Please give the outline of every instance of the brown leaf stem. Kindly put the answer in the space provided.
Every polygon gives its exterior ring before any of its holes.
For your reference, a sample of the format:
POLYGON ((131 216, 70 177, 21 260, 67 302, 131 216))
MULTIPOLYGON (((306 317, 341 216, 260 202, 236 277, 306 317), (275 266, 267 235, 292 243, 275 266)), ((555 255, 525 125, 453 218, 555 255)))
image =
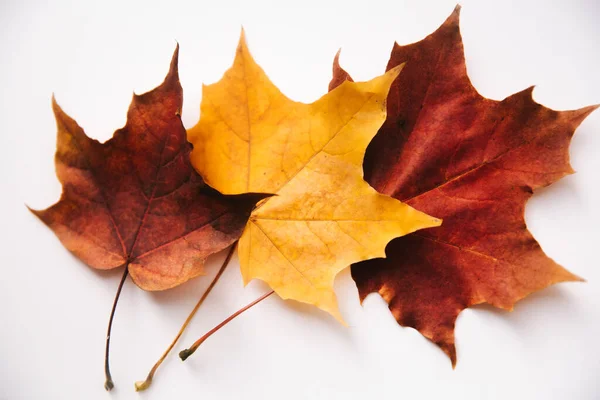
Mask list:
POLYGON ((237 240, 231 247, 219 270, 206 290, 186 319, 176 336, 161 357, 154 365, 150 371, 145 381, 137 381, 135 384, 136 391, 142 391, 147 389, 151 385, 154 375, 159 367, 168 355, 178 341, 200 307, 211 291, 225 270, 231 259, 235 250, 237 242, 237 240))
POLYGON ((111 376, 109 362, 110 344, 110 340, 113 321, 116 308, 120 295, 128 274, 129 260, 125 265, 125 269, 119 284, 114 300, 112 308, 110 315, 108 327, 107 331, 105 353, 105 375, 106 379, 105 382, 104 387, 108 392, 114 388, 114 384, 111 376))
POLYGON ((184 361, 195 352, 200 345, 213 334, 239 315, 251 308, 274 293, 274 291, 270 291, 242 308, 234 313, 212 329, 194 343, 190 348, 183 350, 179 353, 180 358, 184 361))

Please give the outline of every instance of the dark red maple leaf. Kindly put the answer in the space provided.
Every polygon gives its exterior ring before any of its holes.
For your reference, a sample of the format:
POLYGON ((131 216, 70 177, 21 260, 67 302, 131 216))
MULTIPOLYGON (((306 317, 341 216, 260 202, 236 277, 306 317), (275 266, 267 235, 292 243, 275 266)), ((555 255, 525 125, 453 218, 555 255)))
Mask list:
POLYGON ((186 138, 186 132, 180 118, 183 96, 177 69, 178 47, 173 56, 169 72, 162 84, 150 92, 134 96, 128 112, 126 125, 115 132, 113 138, 104 143, 89 138, 74 120, 65 113, 52 99, 58 130, 55 161, 57 175, 63 186, 63 192, 59 201, 48 209, 32 212, 54 231, 64 246, 89 266, 99 269, 125 268, 110 316, 106 345, 105 368, 106 378, 105 389, 110 390, 113 386, 109 366, 110 335, 115 308, 128 273, 139 287, 146 290, 161 290, 171 288, 203 273, 204 262, 208 256, 225 248, 238 240, 256 203, 267 196, 263 194, 223 195, 205 184, 202 178, 192 167, 189 157, 192 147, 186 138))
MULTIPOLYGON (((388 118, 367 150, 363 166, 366 180, 376 189, 431 215, 443 219, 442 227, 420 231, 394 240, 386 247, 386 258, 357 263, 352 266, 352 276, 358 286, 361 302, 369 293, 378 292, 388 302, 390 310, 401 325, 415 328, 445 351, 455 366, 454 326, 458 314, 467 307, 484 302, 510 311, 516 302, 531 293, 559 282, 581 280, 546 256, 527 228, 524 219, 524 207, 534 190, 549 184, 572 172, 569 162, 568 146, 575 129, 596 106, 559 113, 534 102, 531 87, 500 102, 484 98, 472 86, 467 75, 459 26, 459 6, 436 32, 419 42, 404 46, 394 45, 387 69, 407 63, 388 95, 388 118)), ((340 67, 336 57, 330 90, 351 77, 340 67)))
POLYGON ((265 196, 258 194, 225 196, 205 184, 201 176, 192 168, 189 157, 192 146, 187 142, 186 133, 179 116, 183 98, 177 70, 178 48, 174 54, 169 72, 164 82, 154 90, 134 97, 128 112, 126 126, 116 131, 112 139, 104 143, 89 138, 79 126, 52 100, 58 128, 56 162, 57 175, 63 186, 62 198, 54 205, 45 210, 33 212, 54 231, 66 248, 91 267, 102 269, 109 269, 127 265, 134 282, 145 290, 160 290, 170 288, 202 273, 203 263, 207 256, 225 248, 238 239, 256 202, 265 196))

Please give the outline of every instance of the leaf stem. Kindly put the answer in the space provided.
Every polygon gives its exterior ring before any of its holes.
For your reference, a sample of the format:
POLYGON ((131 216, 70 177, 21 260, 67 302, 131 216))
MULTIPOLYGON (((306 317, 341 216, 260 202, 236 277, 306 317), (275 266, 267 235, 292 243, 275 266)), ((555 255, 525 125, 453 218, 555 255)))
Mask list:
POLYGON ((113 321, 118 301, 124 284, 128 275, 128 271, 129 261, 125 265, 125 269, 119 284, 114 300, 112 308, 110 315, 108 327, 107 331, 105 353, 105 376, 106 378, 105 382, 104 387, 108 392, 114 388, 114 384, 111 376, 109 363, 110 343, 111 333, 113 321))
POLYGON ((195 352, 200 345, 212 335, 236 317, 268 297, 274 293, 274 291, 270 291, 247 305, 234 313, 212 329, 194 343, 190 348, 183 350, 179 353, 180 358, 184 361, 195 352))
POLYGON ((232 245, 219 270, 206 290, 184 322, 179 331, 169 346, 160 358, 154 365, 148 374, 145 381, 137 381, 135 384, 136 391, 142 391, 147 389, 151 384, 156 371, 168 355, 178 341, 200 307, 211 291, 225 270, 231 259, 235 250, 237 241, 232 244, 232 245))

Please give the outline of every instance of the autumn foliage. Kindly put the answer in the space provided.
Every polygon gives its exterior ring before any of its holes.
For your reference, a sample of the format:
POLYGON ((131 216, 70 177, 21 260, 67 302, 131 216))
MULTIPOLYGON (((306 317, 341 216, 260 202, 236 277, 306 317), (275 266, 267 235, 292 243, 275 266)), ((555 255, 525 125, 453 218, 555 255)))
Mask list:
MULTIPOLYGON (((405 68, 390 90, 387 119, 367 150, 364 163, 365 178, 377 191, 391 196, 444 221, 441 227, 421 231, 391 241, 386 249, 386 257, 353 264, 352 273, 362 300, 371 292, 378 292, 389 304, 391 312, 401 325, 415 328, 442 348, 455 364, 454 327, 458 314, 467 307, 484 302, 510 311, 516 302, 531 293, 559 282, 581 280, 546 256, 527 228, 524 219, 525 204, 535 189, 546 186, 572 172, 569 162, 569 143, 576 128, 596 106, 565 112, 554 111, 534 102, 531 87, 500 102, 484 98, 472 87, 466 72, 457 8, 436 32, 419 42, 404 46, 394 45, 387 70, 406 62, 405 68)), ((340 66, 336 57, 331 89, 350 77, 340 66)))
MULTIPOLYGON (((369 293, 380 293, 399 324, 416 329, 440 347, 455 365, 454 325, 461 310, 483 302, 509 311, 523 297, 559 282, 582 280, 549 258, 525 226, 524 206, 535 190, 570 174, 569 144, 576 128, 596 107, 557 112, 533 101, 531 87, 498 102, 479 95, 467 76, 457 8, 438 30, 416 44, 394 45, 385 74, 365 82, 354 82, 335 57, 329 92, 310 105, 293 101, 280 92, 250 54, 243 30, 233 64, 218 82, 203 87, 200 121, 186 132, 180 117, 183 95, 178 75, 178 47, 164 82, 152 91, 133 97, 125 126, 104 144, 90 138, 52 99, 57 126, 56 172, 64 190, 58 203, 42 211, 32 210, 58 237, 64 246, 87 265, 102 270, 125 267, 110 318, 105 364, 108 389, 113 388, 107 361, 110 333, 116 302, 128 275, 144 290, 166 290, 202 274, 204 262, 211 254, 237 244, 243 283, 256 279, 264 280, 280 297, 314 305, 344 323, 333 288, 335 276, 349 265, 362 302, 369 293)), ((232 247, 226 261, 166 352, 136 389, 144 390, 223 271, 234 251, 232 247)), ((235 317, 269 296, 270 292, 235 313, 180 354, 186 360, 204 340, 235 317)))
POLYGON ((364 83, 347 83, 311 104, 298 103, 287 98, 275 87, 250 55, 242 32, 234 63, 219 82, 204 88, 200 122, 187 133, 195 147, 191 162, 212 186, 225 193, 257 191, 277 194, 264 202, 254 211, 239 243, 240 266, 245 283, 255 278, 263 279, 282 297, 313 304, 342 320, 333 289, 335 275, 354 262, 382 256, 386 245, 391 239, 424 228, 439 225, 440 221, 375 191, 362 179, 362 162, 366 147, 385 119, 385 101, 390 86, 402 67, 394 68, 384 75, 364 83))
POLYGON ((238 239, 253 207, 264 195, 248 194, 236 196, 224 196, 205 184, 201 176, 193 170, 189 158, 191 146, 187 141, 185 131, 180 119, 180 112, 183 98, 177 70, 178 51, 176 49, 167 78, 159 87, 142 95, 135 95, 129 110, 125 127, 116 131, 112 139, 103 144, 86 136, 83 130, 53 101, 58 130, 56 160, 57 175, 63 186, 63 193, 59 202, 44 211, 32 211, 54 231, 66 248, 91 267, 105 269, 127 266, 135 283, 145 290, 160 290, 173 287, 203 273, 203 263, 208 256, 225 248, 238 239))

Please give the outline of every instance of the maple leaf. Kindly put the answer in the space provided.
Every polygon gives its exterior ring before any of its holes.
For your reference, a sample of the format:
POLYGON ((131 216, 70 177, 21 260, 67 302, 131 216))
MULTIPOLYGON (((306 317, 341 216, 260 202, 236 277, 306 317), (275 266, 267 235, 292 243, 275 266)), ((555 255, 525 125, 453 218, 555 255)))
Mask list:
POLYGON ((47 209, 32 212, 54 231, 65 247, 92 268, 109 269, 126 266, 135 283, 144 290, 161 290, 173 287, 203 273, 203 263, 208 256, 225 248, 238 239, 256 202, 266 196, 259 194, 225 196, 205 184, 201 176, 192 168, 189 158, 191 148, 179 116, 183 97, 177 69, 178 51, 177 47, 167 76, 162 84, 150 92, 134 96, 128 112, 126 125, 115 132, 113 138, 103 144, 89 138, 73 119, 66 115, 53 98, 53 108, 57 123, 57 150, 55 158, 57 175, 64 188, 59 202, 47 209))
POLYGON ((240 261, 244 284, 255 278, 265 281, 284 299, 293 299, 315 305, 342 321, 333 289, 333 282, 337 273, 354 262, 384 255, 385 245, 393 238, 427 227, 439 225, 440 221, 387 196, 379 194, 362 179, 362 162, 366 147, 385 119, 385 101, 390 85, 401 70, 398 66, 384 75, 364 83, 347 83, 311 104, 298 103, 287 98, 277 89, 250 55, 242 32, 234 63, 219 82, 203 88, 200 122, 187 132, 193 145, 192 163, 212 186, 225 193, 235 193, 251 191, 277 193, 254 210, 239 243, 240 261))
MULTIPOLYGON (((455 364, 454 326, 458 314, 467 307, 484 302, 510 311, 517 301, 532 293, 555 283, 581 280, 547 257, 526 227, 524 216, 525 204, 535 189, 548 185, 573 171, 569 164, 568 146, 575 129, 596 106, 562 112, 554 111, 534 102, 531 87, 500 102, 482 97, 471 84, 467 76, 459 25, 460 6, 453 13, 438 30, 420 42, 404 46, 394 45, 387 70, 406 62, 402 75, 393 84, 389 94, 387 119, 367 150, 364 163, 365 178, 375 189, 445 221, 441 227, 418 232, 392 241, 386 248, 386 258, 356 263, 350 269, 358 287, 361 301, 370 293, 377 292, 386 300, 393 315, 401 325, 415 328, 439 346, 455 364)), ((351 77, 339 66, 337 55, 330 90, 351 77)))

